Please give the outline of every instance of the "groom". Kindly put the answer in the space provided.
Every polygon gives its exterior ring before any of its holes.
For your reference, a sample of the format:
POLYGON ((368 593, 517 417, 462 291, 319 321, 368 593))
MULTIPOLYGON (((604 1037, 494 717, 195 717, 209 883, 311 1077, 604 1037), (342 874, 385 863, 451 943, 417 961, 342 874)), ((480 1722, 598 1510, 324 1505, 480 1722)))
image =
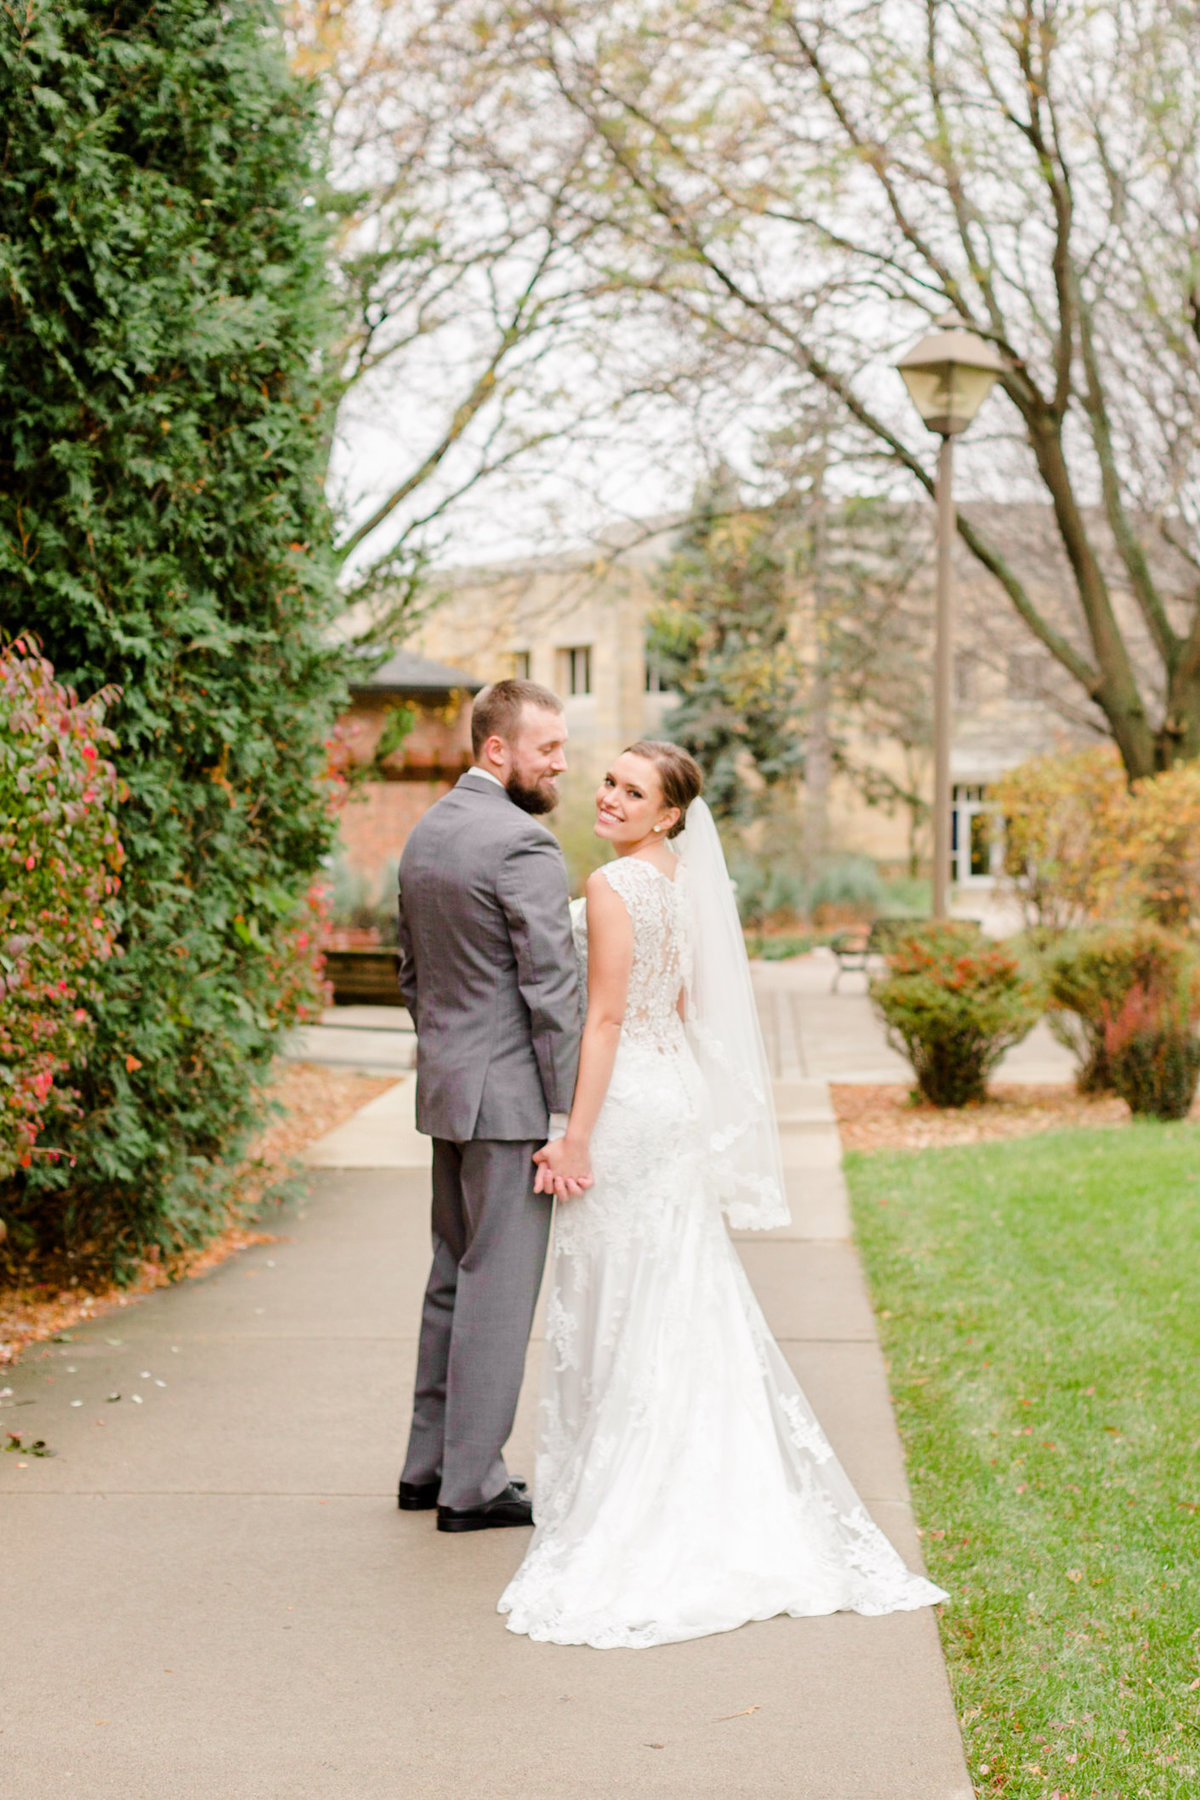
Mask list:
POLYGON ((534 1153, 547 1139, 550 1115, 570 1106, 578 1058, 581 1013, 564 859, 555 837, 538 819, 557 804, 556 777, 565 770, 566 725, 557 696, 529 681, 504 680, 482 691, 471 713, 474 765, 420 821, 407 840, 399 868, 399 985, 418 1032, 416 1127, 433 1138, 433 1262, 423 1308, 412 1427, 398 1498, 402 1510, 437 1509, 438 1530, 458 1532, 532 1523, 531 1503, 523 1483, 510 1481, 501 1452, 511 1430, 549 1234, 551 1201, 533 1193, 534 1153))

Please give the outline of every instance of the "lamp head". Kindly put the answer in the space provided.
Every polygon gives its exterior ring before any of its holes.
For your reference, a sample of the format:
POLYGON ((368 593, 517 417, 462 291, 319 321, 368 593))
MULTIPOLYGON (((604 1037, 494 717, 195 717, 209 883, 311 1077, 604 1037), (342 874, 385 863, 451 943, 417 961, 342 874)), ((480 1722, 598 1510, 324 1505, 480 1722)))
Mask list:
POLYGON ((944 437, 960 433, 969 424, 1006 365, 994 347, 968 328, 956 315, 950 315, 922 338, 896 365, 924 424, 944 437))

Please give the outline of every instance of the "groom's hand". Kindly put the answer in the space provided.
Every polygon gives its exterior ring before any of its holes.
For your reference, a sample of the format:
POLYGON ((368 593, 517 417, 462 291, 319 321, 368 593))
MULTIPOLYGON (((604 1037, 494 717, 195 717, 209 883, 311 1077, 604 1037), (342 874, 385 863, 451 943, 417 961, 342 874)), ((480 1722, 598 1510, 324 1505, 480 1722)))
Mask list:
POLYGON ((587 1150, 571 1144, 566 1136, 548 1143, 535 1153, 533 1159, 537 1167, 534 1188, 534 1193, 553 1194, 560 1200, 576 1198, 594 1184, 587 1150))

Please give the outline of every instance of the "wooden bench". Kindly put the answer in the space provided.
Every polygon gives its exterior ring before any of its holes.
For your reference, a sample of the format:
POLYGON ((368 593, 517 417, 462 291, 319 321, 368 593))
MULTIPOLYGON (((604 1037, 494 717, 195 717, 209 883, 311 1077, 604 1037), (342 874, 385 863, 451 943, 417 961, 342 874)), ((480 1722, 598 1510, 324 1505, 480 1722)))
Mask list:
POLYGON ((324 960, 326 977, 332 983, 334 1004, 369 1004, 401 1007, 404 1003, 398 988, 397 974, 398 954, 394 948, 382 947, 375 949, 347 950, 326 950, 324 960))
POLYGON ((876 919, 870 926, 845 929, 834 934, 830 941, 830 947, 838 963, 830 992, 836 992, 842 975, 846 972, 861 972, 869 975, 871 958, 886 956, 898 934, 920 922, 911 918, 893 917, 876 919))

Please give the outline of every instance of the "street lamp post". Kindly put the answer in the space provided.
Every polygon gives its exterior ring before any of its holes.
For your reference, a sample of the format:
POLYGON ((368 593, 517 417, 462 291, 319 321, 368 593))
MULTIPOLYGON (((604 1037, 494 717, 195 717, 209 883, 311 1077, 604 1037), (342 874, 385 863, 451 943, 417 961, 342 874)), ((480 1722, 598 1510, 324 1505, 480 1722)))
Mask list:
POLYGON ((952 556, 955 526, 953 495, 953 440, 969 424, 1005 366, 997 351, 951 314, 896 364, 923 422, 941 437, 936 484, 937 522, 937 591, 934 690, 933 917, 941 920, 948 916, 951 839, 951 748, 954 611, 952 556))

